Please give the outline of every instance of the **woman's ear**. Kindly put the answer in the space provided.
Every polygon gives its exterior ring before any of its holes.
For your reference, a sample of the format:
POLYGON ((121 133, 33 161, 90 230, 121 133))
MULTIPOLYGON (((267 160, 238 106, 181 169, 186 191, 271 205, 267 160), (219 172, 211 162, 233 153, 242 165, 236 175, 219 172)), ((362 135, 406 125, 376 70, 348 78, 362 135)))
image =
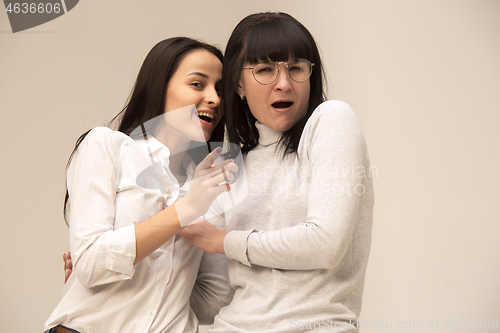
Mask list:
POLYGON ((236 92, 240 97, 242 96, 246 96, 245 90, 243 86, 242 80, 240 79, 238 86, 236 90, 236 92))

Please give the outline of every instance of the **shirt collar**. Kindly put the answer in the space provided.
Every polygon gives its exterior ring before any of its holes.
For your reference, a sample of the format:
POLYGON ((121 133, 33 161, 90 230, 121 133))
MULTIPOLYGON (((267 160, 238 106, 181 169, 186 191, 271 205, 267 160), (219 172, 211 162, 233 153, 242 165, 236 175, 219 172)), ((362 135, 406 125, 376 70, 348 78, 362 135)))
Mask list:
POLYGON ((280 138, 283 133, 284 132, 276 131, 257 121, 256 121, 255 125, 259 133, 259 144, 263 146, 269 146, 276 143, 280 138))
MULTIPOLYGON (((163 144, 151 135, 149 133, 147 136, 147 141, 142 137, 135 140, 140 149, 147 155, 155 161, 161 160, 165 168, 169 169, 169 158, 171 153, 167 146, 163 144)), ((181 163, 182 168, 183 168, 187 171, 188 179, 193 175, 195 171, 196 165, 193 159, 186 153, 181 163)))
POLYGON ((156 159, 168 159, 170 155, 170 152, 168 148, 151 135, 147 133, 147 141, 142 137, 135 140, 140 148, 145 152, 145 154, 156 159))

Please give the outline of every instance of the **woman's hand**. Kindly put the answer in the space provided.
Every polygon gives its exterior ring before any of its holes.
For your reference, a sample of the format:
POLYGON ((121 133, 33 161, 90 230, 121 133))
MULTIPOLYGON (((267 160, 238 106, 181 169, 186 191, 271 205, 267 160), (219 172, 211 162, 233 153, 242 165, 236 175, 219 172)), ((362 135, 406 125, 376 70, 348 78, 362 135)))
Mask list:
POLYGON ((238 168, 232 159, 220 162, 216 165, 212 166, 213 161, 219 156, 222 151, 219 147, 212 152, 197 166, 193 180, 189 190, 185 197, 178 201, 175 205, 181 227, 184 227, 206 213, 216 197, 222 193, 230 190, 229 182, 233 181, 234 175, 229 171, 237 172, 238 168))
POLYGON ((64 266, 65 276, 65 280, 64 282, 66 283, 72 273, 72 265, 71 254, 72 253, 68 252, 64 254, 63 253, 64 266))
POLYGON ((181 231, 179 233, 184 239, 192 245, 206 252, 213 254, 225 254, 224 249, 224 238, 227 233, 219 229, 210 223, 203 220, 203 221, 196 223, 191 224, 187 226, 181 231))

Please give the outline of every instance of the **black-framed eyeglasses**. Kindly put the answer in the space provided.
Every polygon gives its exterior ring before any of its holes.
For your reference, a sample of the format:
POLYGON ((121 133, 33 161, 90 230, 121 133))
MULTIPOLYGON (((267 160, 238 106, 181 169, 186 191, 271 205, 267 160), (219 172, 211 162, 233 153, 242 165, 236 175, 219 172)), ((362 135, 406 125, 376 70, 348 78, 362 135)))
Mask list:
POLYGON ((257 82, 263 85, 268 85, 274 82, 279 75, 279 69, 281 64, 285 65, 287 73, 292 80, 298 83, 306 82, 312 74, 314 63, 312 63, 306 59, 299 58, 286 62, 260 61, 252 67, 244 68, 241 69, 251 69, 254 77, 257 82))

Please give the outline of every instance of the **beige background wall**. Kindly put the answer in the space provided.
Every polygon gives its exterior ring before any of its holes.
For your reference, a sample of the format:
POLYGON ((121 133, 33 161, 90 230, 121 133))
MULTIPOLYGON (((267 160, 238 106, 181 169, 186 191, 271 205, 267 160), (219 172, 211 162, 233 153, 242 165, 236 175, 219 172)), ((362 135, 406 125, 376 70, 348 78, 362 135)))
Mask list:
POLYGON ((353 107, 365 130, 372 163, 378 171, 374 179, 376 200, 372 250, 367 274, 362 319, 372 322, 372 328, 362 332, 380 332, 382 325, 403 323, 402 332, 490 332, 483 329, 449 330, 444 327, 446 320, 500 320, 500 42, 500 0, 374 0, 274 1, 238 0, 128 1, 82 1, 69 13, 51 22, 24 32, 12 34, 4 8, 0 12, 0 79, 1 215, 0 249, 2 266, 0 278, 0 312, 1 332, 41 332, 43 324, 59 300, 63 284, 62 253, 68 250, 67 228, 62 219, 65 164, 77 137, 85 130, 108 122, 123 106, 143 58, 155 43, 167 37, 185 35, 224 47, 231 31, 241 18, 255 11, 276 10, 289 12, 308 27, 320 46, 329 79, 329 98, 343 100, 353 107), (429 323, 437 321, 440 329, 429 329, 429 323), (422 322, 422 329, 411 329, 414 323, 422 322))

